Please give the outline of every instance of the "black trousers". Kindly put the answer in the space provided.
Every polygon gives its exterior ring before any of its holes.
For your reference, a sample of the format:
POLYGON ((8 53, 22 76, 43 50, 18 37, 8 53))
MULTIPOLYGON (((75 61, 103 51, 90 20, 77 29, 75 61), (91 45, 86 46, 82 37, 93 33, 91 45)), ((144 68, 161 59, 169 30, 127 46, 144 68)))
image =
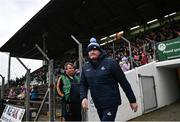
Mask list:
POLYGON ((103 109, 99 109, 97 110, 99 117, 101 121, 115 121, 116 114, 117 112, 118 106, 116 107, 111 107, 103 109))
POLYGON ((62 108, 62 115, 65 119, 65 121, 81 121, 82 117, 81 116, 81 104, 79 103, 63 103, 62 108))

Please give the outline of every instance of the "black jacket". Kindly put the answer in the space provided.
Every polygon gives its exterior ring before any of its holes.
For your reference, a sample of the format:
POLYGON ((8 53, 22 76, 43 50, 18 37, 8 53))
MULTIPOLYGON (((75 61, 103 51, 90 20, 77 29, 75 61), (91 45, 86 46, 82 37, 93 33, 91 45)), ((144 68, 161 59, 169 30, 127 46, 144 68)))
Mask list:
POLYGON ((108 107, 117 106, 121 104, 120 92, 118 86, 119 88, 118 83, 120 84, 128 99, 130 103, 136 102, 136 99, 134 94, 129 83, 126 78, 118 63, 113 59, 109 57, 102 51, 102 52, 99 58, 98 62, 94 63, 90 60, 83 65, 80 84, 80 95, 81 101, 83 98, 87 98, 87 93, 88 89, 90 89, 91 95, 94 103, 97 109, 107 108, 108 107))

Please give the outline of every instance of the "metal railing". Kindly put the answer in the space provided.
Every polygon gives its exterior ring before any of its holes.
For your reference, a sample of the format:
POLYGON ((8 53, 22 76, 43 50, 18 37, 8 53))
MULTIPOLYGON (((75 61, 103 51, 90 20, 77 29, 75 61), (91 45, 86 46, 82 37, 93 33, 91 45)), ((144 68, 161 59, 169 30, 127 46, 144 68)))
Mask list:
POLYGON ((37 121, 39 117, 39 115, 45 102, 45 100, 49 92, 49 121, 52 122, 50 121, 55 121, 55 91, 54 87, 55 89, 54 85, 55 86, 53 81, 54 81, 53 66, 53 60, 50 60, 43 50, 36 44, 35 45, 35 46, 40 52, 47 61, 48 63, 48 82, 49 80, 48 85, 48 90, 47 90, 45 95, 43 99, 43 101, 38 111, 38 113, 34 121, 37 121))
POLYGON ((30 69, 28 69, 22 61, 17 57, 16 58, 27 71, 26 75, 26 79, 25 86, 26 91, 25 104, 24 102, 26 109, 26 121, 30 121, 30 108, 29 110, 30 106, 30 102, 29 104, 30 98, 30 94, 29 96, 30 90, 30 69))
POLYGON ((4 99, 4 89, 5 77, 4 77, 0 74, 1 79, 2 78, 1 91, 1 99, 4 99))

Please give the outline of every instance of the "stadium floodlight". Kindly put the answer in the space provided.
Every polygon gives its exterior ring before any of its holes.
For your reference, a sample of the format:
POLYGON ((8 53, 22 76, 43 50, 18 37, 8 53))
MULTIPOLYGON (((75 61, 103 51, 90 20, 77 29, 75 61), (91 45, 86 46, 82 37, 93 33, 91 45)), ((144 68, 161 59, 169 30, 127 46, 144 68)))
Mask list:
POLYGON ((106 42, 102 43, 99 45, 102 46, 108 43, 106 42))
POLYGON ((120 35, 124 33, 124 31, 121 31, 117 33, 120 34, 120 35))
POLYGON ((108 43, 110 43, 114 41, 115 40, 112 40, 108 41, 108 43))
POLYGON ((174 12, 170 14, 163 16, 166 18, 170 16, 172 16, 176 14, 176 12, 174 12))
POLYGON ((99 40, 104 40, 108 38, 106 37, 102 38, 99 40))
POLYGON ((117 35, 115 34, 113 34, 108 37, 113 37, 117 35))
POLYGON ((135 26, 129 29, 132 30, 136 29, 140 27, 138 24, 137 26, 135 26))
POLYGON ((155 20, 148 21, 147 24, 149 24, 157 21, 159 19, 153 19, 155 20))
POLYGON ((163 16, 166 18, 170 16, 168 15, 163 16))
POLYGON ((172 12, 174 13, 169 14, 169 16, 175 15, 176 13, 177 12, 172 12))

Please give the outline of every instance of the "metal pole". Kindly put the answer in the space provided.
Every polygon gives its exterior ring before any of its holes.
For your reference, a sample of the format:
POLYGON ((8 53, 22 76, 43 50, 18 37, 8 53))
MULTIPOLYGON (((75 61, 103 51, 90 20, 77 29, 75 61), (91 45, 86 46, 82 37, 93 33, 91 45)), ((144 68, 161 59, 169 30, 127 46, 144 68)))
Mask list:
POLYGON ((50 100, 49 105, 49 114, 50 116, 49 121, 55 121, 55 103, 54 105, 55 101, 54 103, 55 99, 54 95, 55 97, 54 93, 55 94, 54 92, 54 87, 55 89, 53 79, 54 79, 53 76, 53 60, 50 60, 48 70, 49 68, 49 73, 48 71, 49 77, 48 76, 49 82, 49 88, 48 86, 49 92, 49 102, 50 100))
POLYGON ((0 73, 0 75, 2 79, 1 92, 1 99, 4 99, 4 87, 5 77, 3 77, 0 73))
POLYGON ((113 57, 115 60, 115 45, 113 41, 113 57))
POLYGON ((153 56, 153 60, 156 61, 156 42, 155 41, 148 38, 146 38, 149 42, 153 42, 153 54, 154 52, 153 56))
POLYGON ((25 101, 26 111, 26 121, 30 121, 30 108, 29 110, 30 106, 30 103, 29 105, 30 102, 29 103, 30 100, 30 94, 29 96, 30 90, 30 70, 27 70, 26 77, 26 82, 25 86, 26 90, 26 98, 25 99, 26 103, 25 101))
POLYGON ((46 54, 45 55, 45 51, 44 53, 43 50, 36 44, 35 43, 36 48, 40 51, 47 61, 51 61, 50 60, 46 54))
POLYGON ((71 37, 78 45, 78 49, 79 63, 79 68, 81 74, 83 62, 83 52, 82 45, 72 34, 71 37))
POLYGON ((154 47, 153 51, 154 55, 153 53, 154 61, 156 61, 156 43, 153 39, 153 45, 154 43, 153 49, 154 47))
POLYGON ((36 116, 34 120, 34 122, 36 122, 38 120, 39 116, 40 113, 43 107, 43 105, 44 105, 49 92, 49 88, 46 92, 42 102, 40 106, 36 116))
POLYGON ((27 71, 26 76, 26 80, 25 84, 26 92, 25 103, 24 103, 26 107, 26 121, 30 121, 30 109, 29 111, 30 106, 29 102, 29 98, 30 94, 29 96, 30 88, 30 69, 28 69, 22 61, 17 57, 16 58, 22 65, 27 71))
POLYGON ((83 57, 82 59, 83 56, 82 51, 83 53, 82 49, 83 51, 82 47, 82 44, 81 44, 77 47, 79 47, 79 69, 81 74, 83 62, 83 57))
POLYGON ((122 36, 121 37, 122 39, 128 43, 129 51, 130 58, 131 68, 134 68, 133 63, 133 61, 132 54, 130 41, 127 40, 127 39, 122 36))
MULTIPOLYGON (((46 52, 46 39, 48 35, 48 32, 44 32, 42 35, 43 43, 43 52, 46 52)), ((44 56, 43 58, 43 65, 47 65, 47 59, 46 61, 44 56)))
POLYGON ((48 83, 49 98, 49 115, 50 113, 49 121, 55 121, 55 99, 54 95, 55 97, 55 92, 54 87, 55 89, 53 79, 54 79, 53 72, 53 60, 50 60, 43 50, 36 44, 35 45, 36 47, 42 54, 48 62, 49 63, 48 70, 48 77, 49 85, 48 83))
MULTIPOLYGON (((81 75, 83 62, 83 52, 82 45, 72 34, 71 37, 78 45, 78 51, 79 59, 79 63, 80 77, 81 75)), ((86 118, 87 112, 84 110, 82 110, 82 121, 86 121, 87 117, 86 118)))
POLYGON ((11 54, 9 53, 8 65, 8 69, 7 82, 7 86, 9 89, 10 76, 11 64, 11 54))
POLYGON ((21 60, 17 57, 16 58, 22 65, 27 71, 29 70, 21 60))

